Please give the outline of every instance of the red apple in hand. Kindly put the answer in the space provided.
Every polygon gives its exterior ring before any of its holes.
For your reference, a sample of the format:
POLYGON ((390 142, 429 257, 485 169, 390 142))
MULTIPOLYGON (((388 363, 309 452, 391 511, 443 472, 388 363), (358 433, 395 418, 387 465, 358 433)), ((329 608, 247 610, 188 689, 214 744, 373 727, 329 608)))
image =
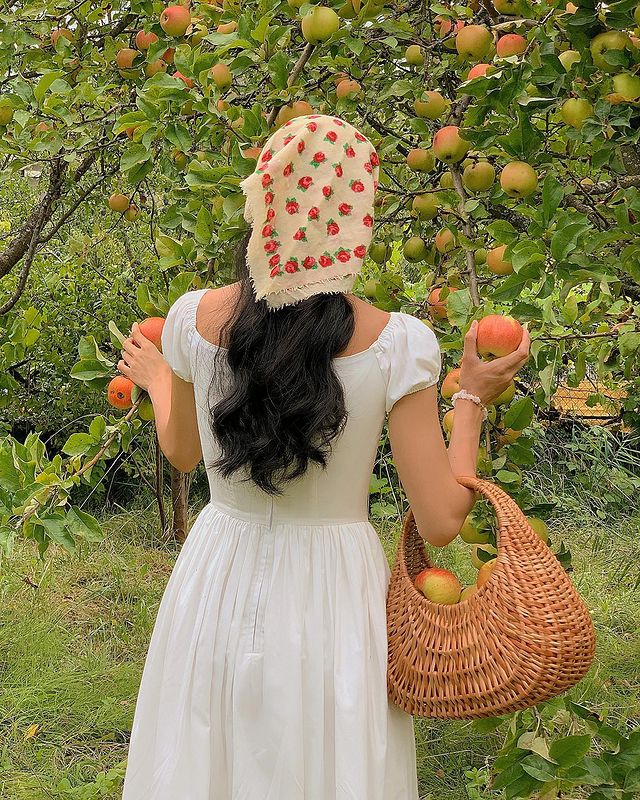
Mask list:
POLYGON ((144 320, 139 324, 140 333, 152 342, 160 352, 162 352, 161 337, 165 319, 160 317, 152 317, 144 320))
POLYGON ((458 579, 454 574, 447 570, 433 567, 425 569, 417 575, 414 581, 416 588, 420 591, 430 600, 435 603, 442 604, 454 604, 458 602, 462 589, 462 587, 458 579))
POLYGON ((520 344, 523 334, 523 329, 520 323, 511 316, 494 314, 485 317, 479 320, 477 328, 477 349, 480 356, 502 357, 514 352, 520 344))

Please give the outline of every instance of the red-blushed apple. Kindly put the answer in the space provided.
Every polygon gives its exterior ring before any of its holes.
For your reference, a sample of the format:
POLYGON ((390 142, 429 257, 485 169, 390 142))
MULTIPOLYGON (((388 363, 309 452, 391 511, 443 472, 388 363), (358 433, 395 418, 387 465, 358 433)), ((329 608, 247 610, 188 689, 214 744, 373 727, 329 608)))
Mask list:
POLYGON ((459 602, 463 602, 467 600, 472 596, 478 591, 478 587, 475 585, 471 585, 464 588, 461 593, 459 600, 459 602))
POLYGON ((142 51, 147 50, 150 46, 152 44, 158 41, 158 37, 155 33, 151 32, 147 33, 143 30, 141 30, 136 34, 135 43, 137 48, 142 51))
POLYGON ((422 92, 421 96, 414 101, 414 110, 419 117, 433 120, 440 119, 450 104, 447 101, 440 92, 431 90, 422 92))
POLYGON ((59 39, 62 37, 66 39, 70 42, 74 42, 74 34, 67 28, 59 28, 52 31, 50 36, 52 45, 55 47, 59 39))
POLYGON ((497 557, 483 564, 479 569, 476 580, 476 586, 480 588, 485 585, 491 576, 494 569, 497 563, 497 557))
POLYGON ((458 602, 462 589, 462 587, 457 577, 451 572, 445 569, 434 567, 430 567, 420 572, 416 577, 414 581, 414 585, 426 598, 435 603, 451 605, 458 602))
POLYGON ((477 327, 477 351, 482 356, 503 357, 515 351, 521 343, 524 331, 521 324, 515 319, 508 315, 491 314, 479 319, 477 327))
POLYGON ((450 399, 454 393, 460 390, 460 377, 461 369, 457 367, 449 371, 442 382, 441 389, 441 396, 445 399, 450 399))
POLYGON ((130 409, 133 404, 131 397, 132 391, 134 387, 134 383, 128 378, 124 376, 116 376, 109 383, 107 389, 107 400, 109 404, 115 408, 122 410, 130 409))
POLYGON ((464 169, 462 176, 463 183, 468 190, 475 192, 483 192, 489 190, 494 183, 496 175, 495 169, 491 163, 487 161, 479 161, 467 165, 464 169))
POLYGON ((570 98, 564 101, 560 109, 560 115, 565 124, 569 125, 577 129, 581 128, 587 118, 593 115, 594 110, 592 104, 586 98, 570 98))
POLYGON ((493 4, 498 14, 515 16, 522 13, 523 10, 522 5, 520 0, 493 0, 493 4))
POLYGON ((522 36, 518 34, 506 34, 499 38, 496 45, 496 55, 501 58, 521 54, 527 49, 527 40, 522 36))
POLYGON ((432 147, 435 156, 442 161, 448 164, 456 163, 463 159, 470 147, 470 143, 461 137, 459 131, 459 127, 451 125, 442 128, 435 134, 432 147))
POLYGON ((442 426, 448 437, 450 435, 453 429, 454 419, 454 409, 449 409, 444 415, 442 421, 442 426))
POLYGON ((145 65, 145 73, 146 77, 151 77, 156 74, 166 72, 168 64, 162 59, 157 59, 145 65))
POLYGON ((523 198, 528 196, 536 191, 538 184, 538 180, 536 172, 528 163, 520 161, 514 161, 509 163, 503 168, 500 178, 500 183, 502 188, 508 196, 515 198, 523 198))
POLYGON ((514 272, 512 262, 504 258, 504 255, 507 245, 502 245, 488 251, 487 254, 486 262, 488 270, 493 273, 499 275, 507 275, 514 272))
POLYGON ((456 33, 455 43, 458 54, 463 58, 470 60, 480 60, 486 56, 490 52, 493 42, 493 38, 491 33, 485 26, 479 25, 467 25, 456 33))
POLYGON ((472 80, 478 77, 482 77, 487 74, 489 70, 493 69, 493 65, 484 63, 479 63, 472 67, 467 73, 466 80, 472 80))
POLYGON ((433 319, 447 319, 446 306, 450 294, 453 292, 457 291, 457 288, 448 286, 449 294, 442 299, 439 298, 444 287, 435 287, 430 293, 427 300, 429 313, 433 319))
POLYGON ((191 23, 191 16, 189 10, 184 6, 176 5, 166 7, 161 13, 159 22, 164 32, 168 35, 174 37, 180 37, 185 34, 191 23))
POLYGON ((178 71, 174 71, 173 77, 183 81, 188 88, 193 88, 195 84, 192 79, 184 75, 178 71))
POLYGON ((139 214, 139 210, 137 206, 132 203, 125 211, 123 215, 124 219, 128 221, 133 221, 137 218, 139 214))
POLYGON ((510 428, 506 428, 503 432, 497 435, 496 439, 499 447, 503 447, 513 443, 522 435, 522 430, 515 430, 510 428))
POLYGON ((361 93, 361 86, 359 82, 354 80, 346 79, 336 85, 336 97, 339 99, 349 98, 350 99, 354 98, 361 93))
POLYGON ((211 67, 210 74, 217 88, 224 91, 230 87, 232 82, 232 74, 227 64, 220 62, 211 67))
POLYGON ((111 209, 112 210, 120 213, 124 213, 128 208, 130 203, 129 198, 125 195, 121 193, 114 193, 109 197, 108 204, 111 209))
POLYGON ((145 319, 139 323, 139 330, 143 336, 153 342, 157 349, 162 353, 161 336, 165 321, 165 319, 161 317, 151 317, 145 319))
POLYGON ((139 55, 138 51, 131 48, 121 48, 116 55, 116 64, 120 70, 127 70, 132 68, 135 58, 139 55))
POLYGON ((414 148, 407 153, 406 162, 408 167, 415 171, 424 172, 428 172, 434 169, 435 165, 435 160, 433 152, 431 150, 422 148, 414 148))
POLYGON ((167 48, 161 57, 167 64, 174 64, 175 48, 167 48))
POLYGON ((455 234, 448 228, 442 228, 436 235, 434 238, 434 243, 436 248, 440 253, 444 254, 454 249, 457 246, 455 234))

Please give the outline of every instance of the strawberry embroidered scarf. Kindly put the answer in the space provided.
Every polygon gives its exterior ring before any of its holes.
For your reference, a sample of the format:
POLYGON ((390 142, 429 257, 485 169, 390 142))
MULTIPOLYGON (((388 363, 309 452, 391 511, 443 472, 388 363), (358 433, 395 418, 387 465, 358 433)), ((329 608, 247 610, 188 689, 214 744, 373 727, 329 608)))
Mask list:
POLYGON ((247 262, 256 300, 265 298, 270 309, 296 303, 319 292, 335 293, 351 291, 371 241, 374 216, 374 198, 378 183, 379 158, 371 142, 351 124, 333 115, 312 114, 294 118, 283 125, 267 140, 258 158, 255 171, 239 183, 246 197, 244 216, 253 225, 247 251, 247 262))

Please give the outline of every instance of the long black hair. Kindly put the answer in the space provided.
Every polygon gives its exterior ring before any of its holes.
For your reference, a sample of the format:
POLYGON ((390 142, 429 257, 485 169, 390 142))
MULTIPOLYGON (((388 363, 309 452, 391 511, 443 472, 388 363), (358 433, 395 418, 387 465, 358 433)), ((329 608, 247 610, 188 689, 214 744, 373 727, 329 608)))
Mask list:
POLYGON ((284 484, 303 475, 312 460, 325 468, 332 442, 343 430, 347 416, 343 389, 331 360, 346 348, 354 332, 355 320, 353 307, 344 293, 321 293, 276 310, 269 310, 264 299, 256 302, 246 263, 248 232, 235 251, 235 277, 240 283, 240 293, 233 312, 221 328, 220 343, 226 348, 217 350, 215 358, 225 358, 232 373, 232 383, 224 385, 218 380, 221 371, 215 370, 210 384, 208 405, 210 426, 223 454, 210 465, 226 478, 245 466, 251 480, 267 494, 282 495, 284 484))

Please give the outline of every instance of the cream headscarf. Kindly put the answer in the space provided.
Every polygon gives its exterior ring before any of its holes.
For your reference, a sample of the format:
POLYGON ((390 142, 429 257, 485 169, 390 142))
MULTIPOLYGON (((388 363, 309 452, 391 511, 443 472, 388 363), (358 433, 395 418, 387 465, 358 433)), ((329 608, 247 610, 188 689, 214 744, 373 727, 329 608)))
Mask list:
POLYGON ((265 297, 270 310, 296 303, 317 293, 350 292, 371 241, 374 216, 374 198, 378 183, 379 158, 371 142, 350 123, 331 115, 312 114, 294 118, 286 123, 269 138, 259 155, 255 171, 239 184, 246 196, 244 217, 253 227, 247 251, 247 263, 257 301, 265 297))

